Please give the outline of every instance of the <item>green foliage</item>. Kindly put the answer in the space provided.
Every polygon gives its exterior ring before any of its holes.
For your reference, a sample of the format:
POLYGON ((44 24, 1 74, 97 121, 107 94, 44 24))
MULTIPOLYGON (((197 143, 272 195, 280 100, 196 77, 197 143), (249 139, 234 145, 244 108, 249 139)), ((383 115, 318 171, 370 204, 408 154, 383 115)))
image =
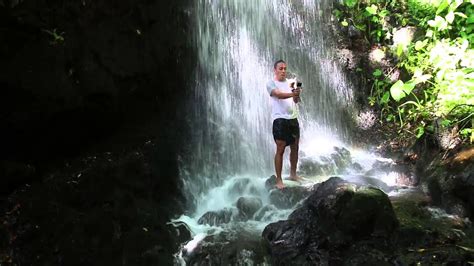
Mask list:
POLYGON ((47 30, 43 29, 42 31, 48 34, 52 39, 50 42, 50 44, 55 45, 55 44, 59 44, 64 42, 64 36, 63 38, 64 32, 58 33, 56 28, 52 30, 47 30))
POLYGON ((434 119, 443 118, 451 127, 458 124, 462 138, 474 141, 474 13, 474 0, 408 0, 404 1, 386 0, 345 0, 340 8, 334 13, 344 27, 351 25, 362 31, 368 41, 381 47, 390 47, 391 55, 397 63, 397 67, 404 70, 409 75, 408 79, 390 82, 385 74, 386 70, 377 69, 372 76, 373 84, 368 104, 379 106, 382 116, 386 121, 393 121, 396 116, 401 132, 411 132, 413 136, 420 137, 427 131, 431 130, 434 119), (415 28, 414 40, 405 42, 395 42, 394 33, 403 26, 415 28))

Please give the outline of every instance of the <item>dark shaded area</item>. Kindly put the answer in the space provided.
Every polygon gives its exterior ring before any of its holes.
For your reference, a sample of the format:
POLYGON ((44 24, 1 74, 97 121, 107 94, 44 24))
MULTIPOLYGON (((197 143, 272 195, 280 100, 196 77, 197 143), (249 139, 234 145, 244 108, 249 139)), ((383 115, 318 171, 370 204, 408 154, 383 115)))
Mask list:
POLYGON ((62 169, 52 172, 44 182, 18 190, 9 197, 6 211, 0 217, 3 227, 1 232, 4 237, 1 242, 0 262, 17 265, 172 265, 172 258, 183 238, 177 230, 167 224, 169 218, 176 211, 182 210, 181 197, 177 183, 178 179, 177 165, 171 154, 158 149, 152 141, 139 147, 119 154, 105 153, 75 160, 62 169), (159 162, 168 163, 167 167, 159 162))
MULTIPOLYGON (((194 65, 193 51, 190 47, 190 19, 189 0, 169 1, 50 1, 0 1, 0 85, 2 92, 0 99, 0 131, 2 135, 0 139, 0 161, 34 167, 36 173, 23 175, 18 178, 2 176, 2 193, 7 193, 22 183, 39 179, 48 169, 50 165, 66 157, 71 158, 91 149, 103 151, 126 145, 141 143, 146 138, 161 137, 172 132, 174 137, 171 141, 179 142, 180 127, 184 125, 182 116, 187 78, 194 65)), ((3 165, 1 171, 12 171, 3 165)))
POLYGON ((155 0, 95 1, 30 0, 24 1, 0 0, 0 133, 0 224, 0 265, 166 265, 171 263, 178 244, 189 238, 165 223, 182 210, 183 195, 181 195, 177 155, 182 143, 183 134, 187 129, 184 113, 189 77, 195 65, 194 49, 190 46, 192 1, 186 0, 162 1, 155 0))

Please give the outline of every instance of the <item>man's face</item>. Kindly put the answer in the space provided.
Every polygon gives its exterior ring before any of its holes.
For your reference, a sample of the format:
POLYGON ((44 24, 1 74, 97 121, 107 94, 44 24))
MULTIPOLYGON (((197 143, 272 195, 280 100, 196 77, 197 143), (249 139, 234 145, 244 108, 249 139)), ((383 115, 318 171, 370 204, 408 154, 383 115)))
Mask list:
POLYGON ((286 78, 286 73, 287 67, 285 63, 281 62, 280 64, 279 62, 274 70, 276 78, 280 81, 284 81, 286 78))

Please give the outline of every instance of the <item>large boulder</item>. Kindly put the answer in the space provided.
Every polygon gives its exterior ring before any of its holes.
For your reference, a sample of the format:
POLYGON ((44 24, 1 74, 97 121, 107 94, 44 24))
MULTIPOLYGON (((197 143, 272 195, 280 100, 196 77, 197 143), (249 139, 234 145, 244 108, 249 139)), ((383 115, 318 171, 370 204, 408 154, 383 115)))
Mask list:
POLYGON ((325 264, 330 262, 330 254, 355 242, 372 237, 387 238, 398 228, 398 222, 388 196, 379 189, 349 183, 337 177, 333 177, 320 185, 304 202, 303 205, 292 213, 286 221, 281 221, 268 225, 263 232, 263 237, 268 247, 273 263, 278 265, 291 264, 325 264))
POLYGON ((237 208, 239 211, 239 218, 243 220, 247 220, 252 218, 255 213, 262 207, 262 201, 260 198, 256 197, 241 197, 237 200, 236 204, 237 208))

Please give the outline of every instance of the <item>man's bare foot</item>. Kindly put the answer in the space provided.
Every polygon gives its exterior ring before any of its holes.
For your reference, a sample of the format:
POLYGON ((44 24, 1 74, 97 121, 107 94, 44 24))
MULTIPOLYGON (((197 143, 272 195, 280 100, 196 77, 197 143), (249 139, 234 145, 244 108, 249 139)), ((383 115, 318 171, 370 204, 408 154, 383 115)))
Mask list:
POLYGON ((282 181, 277 181, 277 183, 275 185, 276 188, 280 190, 284 188, 284 185, 282 181))

